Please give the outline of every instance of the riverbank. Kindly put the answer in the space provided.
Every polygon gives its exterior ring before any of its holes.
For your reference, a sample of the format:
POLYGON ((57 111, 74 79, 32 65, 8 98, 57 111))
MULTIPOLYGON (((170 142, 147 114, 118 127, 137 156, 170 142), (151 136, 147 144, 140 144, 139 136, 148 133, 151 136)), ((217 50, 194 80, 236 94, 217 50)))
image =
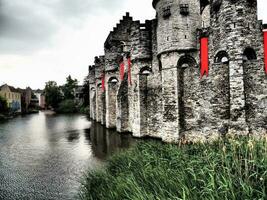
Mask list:
POLYGON ((28 111, 27 113, 20 113, 22 112, 15 113, 11 112, 13 113, 4 113, 6 114, 0 113, 0 121, 4 121, 12 119, 18 116, 23 116, 28 115, 35 114, 39 113, 39 110, 30 110, 32 111, 28 111))
POLYGON ((138 144, 129 150, 118 154, 110 159, 105 169, 101 171, 91 172, 85 177, 80 194, 81 199, 86 200, 115 200, 126 199, 130 200, 134 199, 143 200, 188 199, 192 200, 211 199, 267 199, 267 140, 256 140, 247 138, 229 139, 217 141, 211 144, 203 144, 183 145, 179 147, 177 145, 163 144, 160 142, 143 142, 138 144))

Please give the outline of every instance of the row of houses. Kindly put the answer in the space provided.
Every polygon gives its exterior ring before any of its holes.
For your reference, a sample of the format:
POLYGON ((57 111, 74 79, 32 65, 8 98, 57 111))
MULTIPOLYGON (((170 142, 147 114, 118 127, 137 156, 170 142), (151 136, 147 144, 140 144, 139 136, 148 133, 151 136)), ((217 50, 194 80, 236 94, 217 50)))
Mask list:
POLYGON ((26 113, 33 107, 35 108, 38 107, 42 109, 46 108, 45 107, 45 96, 42 90, 33 90, 29 87, 25 88, 27 89, 16 88, 12 86, 5 84, 1 86, 0 87, 0 96, 6 99, 8 108, 9 108, 11 112, 26 113))

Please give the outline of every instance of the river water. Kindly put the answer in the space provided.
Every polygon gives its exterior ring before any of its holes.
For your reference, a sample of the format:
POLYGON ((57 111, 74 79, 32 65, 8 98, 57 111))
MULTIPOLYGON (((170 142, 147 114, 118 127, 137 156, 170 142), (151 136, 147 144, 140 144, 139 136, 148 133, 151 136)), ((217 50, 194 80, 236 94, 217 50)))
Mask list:
POLYGON ((115 152, 121 149, 128 148, 135 140, 129 135, 119 134, 114 131, 105 129, 104 127, 96 123, 90 122, 84 115, 53 115, 41 112, 40 113, 23 117, 18 117, 9 121, 0 123, 0 199, 7 200, 62 200, 77 199, 77 195, 81 182, 83 174, 88 170, 98 169, 104 165, 106 159, 115 152))

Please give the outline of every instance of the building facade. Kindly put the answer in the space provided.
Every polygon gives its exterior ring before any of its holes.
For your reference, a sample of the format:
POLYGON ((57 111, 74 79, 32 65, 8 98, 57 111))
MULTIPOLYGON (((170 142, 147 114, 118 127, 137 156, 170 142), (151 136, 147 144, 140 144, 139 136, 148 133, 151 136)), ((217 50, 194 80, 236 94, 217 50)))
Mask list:
POLYGON ((257 0, 154 0, 152 4, 156 11, 156 18, 143 23, 133 20, 128 12, 110 33, 104 45, 106 55, 95 57, 94 65, 89 66, 90 117, 108 128, 115 128, 120 132, 132 132, 134 136, 139 137, 149 136, 159 138, 167 142, 178 142, 179 140, 194 141, 216 138, 228 134, 248 135, 249 134, 262 135, 267 133, 267 32, 267 26, 257 19, 257 0))
POLYGON ((21 112, 21 94, 18 90, 13 87, 6 84, 1 86, 0 87, 0 96, 4 97, 6 99, 8 107, 12 112, 21 112))

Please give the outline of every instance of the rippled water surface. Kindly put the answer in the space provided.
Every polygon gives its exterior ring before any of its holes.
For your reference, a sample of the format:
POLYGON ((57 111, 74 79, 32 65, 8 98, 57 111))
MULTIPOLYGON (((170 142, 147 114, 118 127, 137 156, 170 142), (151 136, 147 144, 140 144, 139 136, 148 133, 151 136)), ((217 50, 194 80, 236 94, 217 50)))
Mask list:
POLYGON ((121 135, 113 131, 104 129, 102 126, 96 123, 91 123, 84 115, 50 115, 43 113, 23 117, 19 117, 9 121, 0 123, 0 199, 9 200, 58 200, 77 199, 77 192, 79 188, 82 175, 89 169, 95 169, 103 166, 106 158, 119 149, 129 147, 133 140, 130 135, 121 135))

